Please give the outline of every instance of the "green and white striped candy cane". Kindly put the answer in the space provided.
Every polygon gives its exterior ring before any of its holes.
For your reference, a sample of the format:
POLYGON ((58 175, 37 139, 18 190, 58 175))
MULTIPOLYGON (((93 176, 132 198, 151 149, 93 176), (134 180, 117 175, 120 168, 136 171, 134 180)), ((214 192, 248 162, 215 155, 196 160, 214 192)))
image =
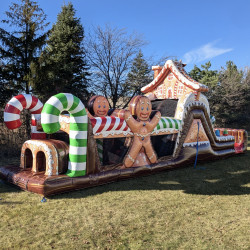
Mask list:
POLYGON ((62 111, 68 111, 70 114, 70 131, 69 136, 70 140, 69 155, 68 170, 66 174, 71 177, 84 176, 86 173, 87 134, 88 124, 88 120, 86 112, 85 107, 78 97, 68 93, 61 93, 51 97, 45 104, 42 111, 41 116, 41 121, 44 132, 49 134, 57 132, 60 129, 59 116, 62 111))

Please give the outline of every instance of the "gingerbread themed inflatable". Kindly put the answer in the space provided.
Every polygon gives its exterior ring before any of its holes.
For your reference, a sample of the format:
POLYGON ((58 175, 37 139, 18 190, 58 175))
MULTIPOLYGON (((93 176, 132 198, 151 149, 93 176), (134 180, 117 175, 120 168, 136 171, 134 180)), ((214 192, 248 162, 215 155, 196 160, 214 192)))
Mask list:
POLYGON ((105 97, 98 95, 92 97, 91 98, 88 102, 88 110, 91 116, 92 115, 94 117, 103 117, 107 116, 109 109, 109 105, 108 101, 105 97))
POLYGON ((125 111, 124 118, 125 116, 125 120, 133 134, 134 135, 132 144, 126 157, 124 161, 124 167, 131 167, 135 163, 139 164, 137 159, 137 163, 136 159, 141 149, 144 149, 147 157, 150 163, 156 163, 157 157, 152 146, 150 138, 151 133, 158 123, 161 116, 159 110, 150 121, 149 117, 152 111, 152 106, 150 101, 147 97, 139 96, 134 97, 130 103, 130 110, 125 111), (132 114, 136 116, 136 119, 133 118, 132 114))
POLYGON ((136 96, 132 98, 127 109, 110 109, 108 100, 104 97, 99 95, 91 97, 86 108, 79 98, 69 93, 60 93, 51 97, 44 105, 34 96, 24 94, 13 97, 6 105, 3 118, 8 129, 17 129, 21 126, 20 114, 25 108, 31 112, 31 139, 24 142, 21 150, 19 166, 0 166, 0 173, 1 178, 26 190, 47 196, 88 187, 100 185, 119 180, 194 164, 197 161, 218 160, 223 157, 246 152, 247 146, 247 132, 241 129, 219 128, 214 128, 214 119, 210 113, 208 99, 201 93, 208 91, 208 87, 192 79, 186 72, 184 63, 168 60, 164 66, 154 66, 154 80, 140 90, 144 96, 136 96))

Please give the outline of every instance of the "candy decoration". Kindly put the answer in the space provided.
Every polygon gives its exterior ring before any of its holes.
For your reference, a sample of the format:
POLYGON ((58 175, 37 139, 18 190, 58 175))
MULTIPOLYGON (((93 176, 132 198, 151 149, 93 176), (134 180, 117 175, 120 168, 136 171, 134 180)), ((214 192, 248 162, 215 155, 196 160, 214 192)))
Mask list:
POLYGON ((220 130, 216 129, 215 131, 215 135, 218 137, 220 137, 220 130))
POLYGON ((165 129, 168 129, 179 130, 181 126, 181 120, 176 119, 167 117, 161 117, 161 118, 158 123, 154 130, 154 132, 161 131, 165 129))
POLYGON ((86 173, 87 143, 87 139, 88 119, 85 108, 83 104, 80 99, 71 94, 67 93, 61 93, 51 97, 45 104, 42 113, 42 126, 45 132, 49 134, 57 132, 60 128, 59 117, 60 113, 65 110, 70 113, 70 129, 69 136, 70 140, 68 170, 67 175, 71 177, 84 176, 86 173))
POLYGON ((93 128, 93 134, 96 135, 102 134, 105 137, 109 135, 122 134, 126 135, 129 134, 133 135, 132 134, 125 120, 121 118, 117 117, 112 117, 114 116, 108 117, 97 117, 93 119, 91 119, 91 123, 93 128))
MULTIPOLYGON (((99 136, 97 135, 101 135, 105 137, 112 135, 119 135, 123 134, 124 136, 129 135, 133 135, 125 120, 122 118, 110 116, 111 117, 99 117, 93 118, 92 117, 91 122, 93 129, 93 134, 99 136)), ((179 131, 181 127, 181 120, 176 119, 168 117, 161 117, 157 125, 152 132, 153 135, 161 133, 175 133, 179 131)))
POLYGON ((19 95, 14 97, 6 104, 4 112, 4 121, 8 129, 15 129, 20 127, 22 123, 20 119, 20 114, 23 109, 27 109, 30 110, 31 114, 31 139, 46 139, 46 133, 37 131, 37 123, 41 118, 41 113, 43 106, 42 102, 36 97, 29 94, 21 94, 19 95))
POLYGON ((223 136, 228 136, 228 131, 225 129, 223 132, 223 136))

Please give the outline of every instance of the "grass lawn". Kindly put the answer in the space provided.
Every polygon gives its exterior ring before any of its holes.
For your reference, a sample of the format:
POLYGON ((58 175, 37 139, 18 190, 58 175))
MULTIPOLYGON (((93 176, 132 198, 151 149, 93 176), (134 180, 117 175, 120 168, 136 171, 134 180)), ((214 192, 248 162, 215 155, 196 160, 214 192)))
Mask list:
POLYGON ((205 167, 205 169, 195 169, 191 167, 105 185, 55 196, 48 199, 46 203, 41 202, 41 196, 20 190, 1 181, 0 186, 0 249, 53 249, 165 249, 250 249, 250 147, 247 153, 223 160, 198 165, 198 167, 205 167))

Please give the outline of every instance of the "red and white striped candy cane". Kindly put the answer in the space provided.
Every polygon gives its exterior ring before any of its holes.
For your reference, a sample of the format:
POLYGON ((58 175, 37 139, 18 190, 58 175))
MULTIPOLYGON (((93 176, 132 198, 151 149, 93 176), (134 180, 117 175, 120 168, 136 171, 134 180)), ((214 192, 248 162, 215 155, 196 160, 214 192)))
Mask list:
POLYGON ((91 119, 91 121, 93 129, 93 134, 96 135, 102 134, 104 137, 109 135, 120 134, 130 134, 132 135, 131 131, 127 124, 126 125, 126 121, 122 118, 110 116, 111 117, 108 116, 104 117, 95 117, 91 119))
POLYGON ((36 97, 29 94, 21 94, 14 97, 6 104, 4 112, 4 121, 8 129, 15 129, 20 127, 22 123, 20 119, 20 114, 23 109, 27 109, 30 110, 31 114, 31 139, 46 139, 46 133, 37 131, 37 123, 41 118, 41 112, 43 107, 43 103, 36 97))

